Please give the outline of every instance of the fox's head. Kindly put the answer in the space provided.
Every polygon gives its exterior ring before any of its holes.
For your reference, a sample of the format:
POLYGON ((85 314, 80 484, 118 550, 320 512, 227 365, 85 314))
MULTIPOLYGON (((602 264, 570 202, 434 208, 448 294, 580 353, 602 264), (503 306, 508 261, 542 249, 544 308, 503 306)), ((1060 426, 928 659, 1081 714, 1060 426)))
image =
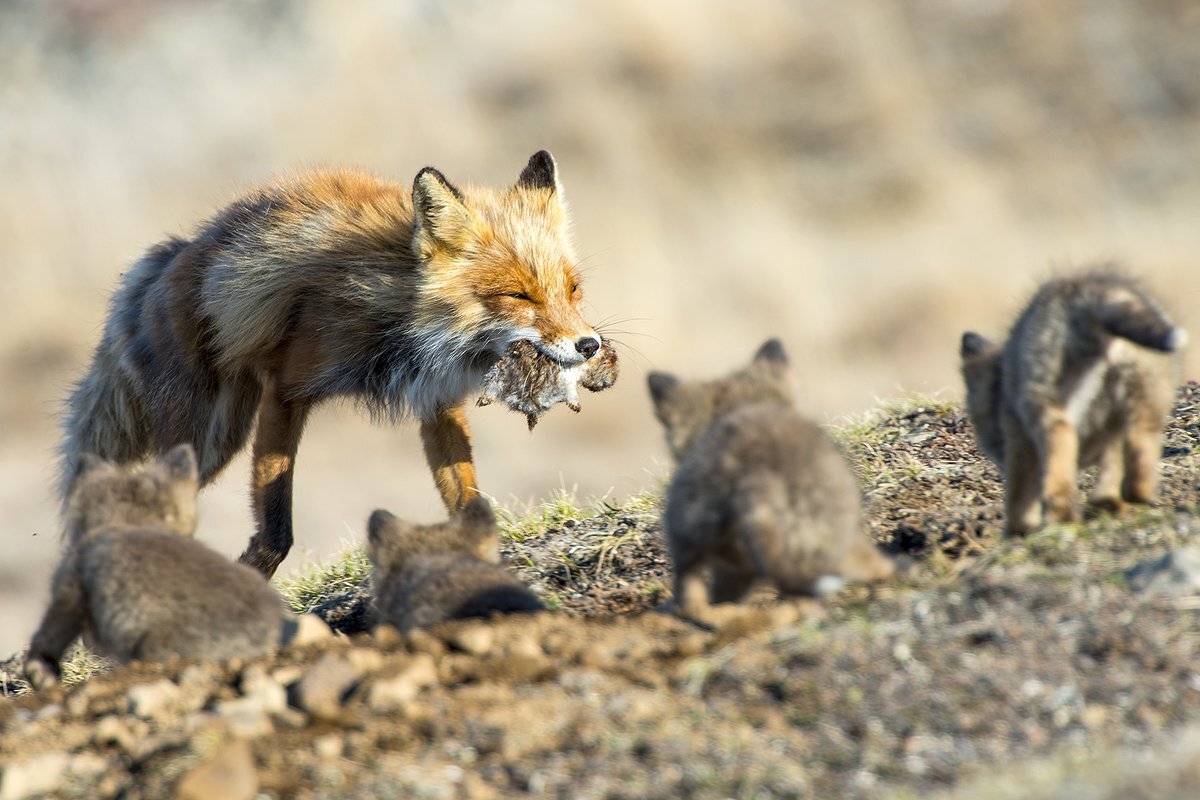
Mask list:
POLYGON ((595 355, 601 347, 601 337, 581 316, 582 284, 570 238, 570 226, 555 161, 547 151, 535 152, 513 186, 499 191, 484 189, 458 190, 438 171, 429 166, 417 173, 413 188, 414 226, 412 245, 423 271, 419 324, 434 326, 440 323, 481 340, 499 358, 511 342, 528 338, 545 354, 564 365, 580 364, 595 355))
POLYGON ((477 495, 446 522, 426 525, 404 521, 382 508, 373 512, 368 521, 368 555, 376 568, 383 571, 402 568, 409 558, 420 555, 448 552, 464 553, 491 563, 499 563, 498 535, 495 515, 487 499, 477 495))
POLYGON ((960 346, 961 370, 966 388, 966 409, 972 424, 980 450, 998 466, 1004 467, 1004 438, 1001 421, 1002 405, 1002 348, 978 333, 967 332, 962 335, 960 346))
POLYGON ((91 453, 81 455, 72 475, 64 519, 65 531, 72 544, 88 532, 103 526, 116 525, 153 528, 189 536, 194 535, 197 524, 196 500, 199 484, 197 464, 192 446, 184 444, 177 446, 143 469, 131 473, 91 453))
POLYGON ((766 402, 792 406, 794 401, 795 387, 787 356, 779 339, 770 339, 760 347, 748 365, 724 378, 706 381, 685 382, 670 373, 652 372, 647 378, 656 416, 665 428, 668 445, 677 461, 702 432, 719 418, 744 406, 766 402))

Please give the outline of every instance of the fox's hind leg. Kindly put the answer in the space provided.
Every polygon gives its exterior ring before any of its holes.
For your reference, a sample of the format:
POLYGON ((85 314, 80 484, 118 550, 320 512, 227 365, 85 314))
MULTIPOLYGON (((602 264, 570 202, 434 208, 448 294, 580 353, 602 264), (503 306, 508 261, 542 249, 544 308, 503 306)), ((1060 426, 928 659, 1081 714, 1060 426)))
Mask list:
POLYGON ((1130 503, 1151 503, 1156 500, 1159 476, 1159 463, 1164 438, 1161 426, 1157 420, 1139 420, 1127 431, 1124 443, 1124 479, 1121 489, 1121 496, 1130 503))
POLYGON ((421 421, 421 436, 427 460, 438 490, 450 514, 457 512, 479 493, 473 461, 470 436, 464 409, 465 402, 452 406, 440 409, 430 418, 421 421))
POLYGON ((1122 498, 1122 477, 1124 469, 1123 443, 1119 437, 1114 437, 1112 441, 1105 444, 1098 461, 1098 470, 1096 482, 1089 496, 1088 504, 1091 509, 1102 512, 1117 513, 1124 505, 1122 498))
POLYGON ((269 578, 288 554, 293 541, 292 508, 292 493, 294 466, 299 440, 311 405, 311 401, 285 399, 275 378, 268 376, 264 381, 253 448, 252 484, 251 490, 257 530, 239 561, 256 568, 269 578))

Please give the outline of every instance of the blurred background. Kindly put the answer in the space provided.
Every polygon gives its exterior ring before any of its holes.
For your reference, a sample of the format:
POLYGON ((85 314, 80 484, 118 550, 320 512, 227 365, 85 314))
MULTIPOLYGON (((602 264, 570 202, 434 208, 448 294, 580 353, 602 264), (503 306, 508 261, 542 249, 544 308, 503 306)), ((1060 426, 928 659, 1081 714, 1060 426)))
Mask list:
MULTIPOLYGON (((1145 278, 1187 328, 1200 329, 1200 5, 1191 0, 1044 2, 1040 0, 603 0, 563 3, 546 0, 155 2, 148 0, 0 0, 0 656, 23 645, 39 619, 58 547, 52 484, 59 405, 100 337, 109 293, 130 261, 167 234, 183 234, 248 187, 309 165, 356 165, 407 185, 420 167, 434 164, 457 183, 510 184, 531 153, 544 146, 555 154, 571 205, 593 321, 610 320, 622 345, 622 380, 605 394, 586 396, 580 416, 557 408, 529 435, 523 419, 496 406, 471 410, 482 486, 505 504, 543 499, 560 487, 618 498, 651 485, 666 469, 666 453, 643 386, 650 368, 711 377, 743 362, 766 336, 782 336, 802 377, 806 410, 831 422, 907 392, 962 396, 956 371, 958 337, 965 327, 1000 336, 1036 281, 1089 260, 1116 258, 1145 278)), ((283 574, 363 537, 364 519, 377 505, 423 521, 442 516, 413 425, 374 426, 351 404, 318 411, 300 448, 295 509, 297 544, 283 574)), ((244 455, 203 496, 200 537, 233 557, 251 533, 244 455)), ((1188 378, 1197 376, 1200 347, 1186 361, 1188 378)))

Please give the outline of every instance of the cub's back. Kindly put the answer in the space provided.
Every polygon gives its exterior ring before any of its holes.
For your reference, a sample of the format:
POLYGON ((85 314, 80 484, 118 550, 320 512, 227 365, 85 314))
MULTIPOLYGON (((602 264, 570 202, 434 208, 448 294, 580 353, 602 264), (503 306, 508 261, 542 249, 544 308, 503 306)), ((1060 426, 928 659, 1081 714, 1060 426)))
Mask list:
POLYGON ((485 616, 495 611, 503 613, 542 610, 544 606, 530 590, 502 567, 465 554, 448 552, 414 556, 400 569, 377 575, 375 588, 377 621, 392 624, 404 632, 416 627, 427 627, 447 620, 485 616))
POLYGON ((278 646, 284 609, 281 600, 257 570, 233 562, 204 545, 186 537, 145 528, 110 527, 94 531, 78 544, 78 568, 88 601, 93 631, 102 648, 118 659, 159 659, 174 655, 183 657, 224 658, 264 653, 278 646))

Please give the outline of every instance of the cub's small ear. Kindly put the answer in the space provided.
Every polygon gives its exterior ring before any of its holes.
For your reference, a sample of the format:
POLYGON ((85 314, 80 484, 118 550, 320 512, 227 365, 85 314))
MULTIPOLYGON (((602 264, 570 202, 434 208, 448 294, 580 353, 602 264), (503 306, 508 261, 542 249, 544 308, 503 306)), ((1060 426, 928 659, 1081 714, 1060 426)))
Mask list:
POLYGON ((88 452, 81 455, 75 465, 70 482, 72 487, 82 478, 86 476, 101 474, 102 472, 114 469, 112 465, 96 454, 88 452))
POLYGON ((982 354, 987 351, 994 349, 993 343, 985 337, 975 332, 968 331, 962 335, 960 347, 960 357, 965 359, 972 358, 982 354))
POLYGON ((753 361, 757 363, 769 363, 784 366, 789 365, 789 360, 783 346, 782 342, 777 338, 771 338, 765 342, 760 347, 755 354, 753 361))
POLYGON ((419 256, 427 256, 430 249, 437 244, 453 248, 470 224, 470 213, 465 205, 462 193, 448 181, 442 173, 433 167, 424 167, 415 177, 412 191, 414 214, 413 246, 419 256))
POLYGON ((194 450, 191 444, 185 443, 173 447, 159 458, 158 463, 166 469, 171 479, 177 481, 199 482, 198 467, 194 450))
POLYGON ((376 509, 369 517, 367 525, 369 543, 374 547, 382 543, 386 538, 398 525, 400 521, 395 515, 384 509, 376 509))
POLYGON ((459 519, 465 524, 490 528, 496 524, 496 518, 490 503, 483 495, 475 495, 458 513, 459 519))
POLYGON ((677 377, 668 373, 655 371, 649 374, 647 380, 649 391, 656 406, 661 406, 669 401, 676 391, 680 383, 677 377))
POLYGON ((561 187, 559 183, 556 162, 550 153, 544 149, 534 153, 520 175, 517 182, 517 186, 526 188, 547 189, 561 195, 561 187))

